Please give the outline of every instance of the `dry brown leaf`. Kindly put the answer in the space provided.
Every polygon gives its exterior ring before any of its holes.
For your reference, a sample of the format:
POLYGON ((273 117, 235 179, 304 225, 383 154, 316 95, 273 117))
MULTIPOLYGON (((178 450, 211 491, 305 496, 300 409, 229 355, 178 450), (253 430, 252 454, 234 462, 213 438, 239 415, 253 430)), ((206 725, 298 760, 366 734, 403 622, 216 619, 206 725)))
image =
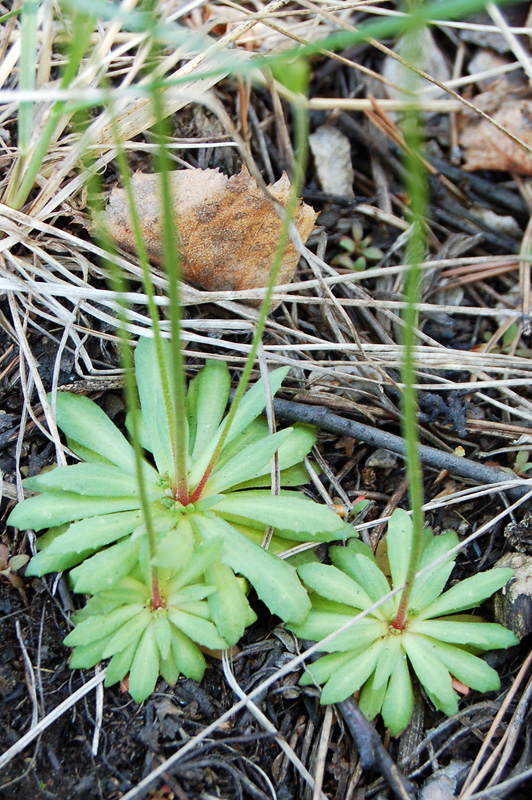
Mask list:
MULTIPOLYGON (((464 170, 473 171, 486 169, 511 172, 521 175, 532 175, 532 155, 495 128, 492 124, 482 118, 468 114, 462 115, 459 138, 459 143, 465 154, 464 170)), ((532 147, 532 99, 523 97, 516 93, 508 93, 506 81, 473 98, 473 102, 507 130, 532 147)))
MULTIPOLYGON (((229 178, 217 170, 190 169, 171 172, 169 177, 173 203, 173 211, 179 233, 183 279, 208 291, 247 290, 266 286, 282 224, 275 210, 246 168, 242 167, 241 172, 229 178)), ((163 251, 161 237, 161 189, 159 175, 137 172, 132 178, 132 188, 149 258, 152 263, 162 265, 163 251)), ((116 186, 111 193, 108 206, 104 213, 104 226, 119 245, 130 252, 137 252, 126 192, 116 186)), ((316 213, 312 207, 300 201, 294 215, 294 221, 304 243, 314 227, 316 213)), ((300 256, 289 241, 279 271, 277 283, 290 283, 300 256)), ((286 207, 292 186, 284 172, 282 177, 267 190, 286 207)))

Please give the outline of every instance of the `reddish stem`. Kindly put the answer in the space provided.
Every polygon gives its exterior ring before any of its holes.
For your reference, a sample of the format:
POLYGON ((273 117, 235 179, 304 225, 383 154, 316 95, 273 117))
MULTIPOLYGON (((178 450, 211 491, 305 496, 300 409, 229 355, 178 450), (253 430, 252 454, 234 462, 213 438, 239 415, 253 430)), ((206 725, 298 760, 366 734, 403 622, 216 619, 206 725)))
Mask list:
POLYGON ((165 602, 160 593, 159 583, 157 574, 153 574, 152 579, 152 607, 155 611, 155 609, 163 608, 165 606, 165 602))
POLYGON ((392 623, 392 627, 400 632, 404 629, 406 620, 406 607, 402 602, 399 607, 395 618, 392 623))
POLYGON ((204 487, 211 474, 215 461, 211 460, 204 474, 199 483, 189 498, 188 502, 195 503, 200 497, 204 487))

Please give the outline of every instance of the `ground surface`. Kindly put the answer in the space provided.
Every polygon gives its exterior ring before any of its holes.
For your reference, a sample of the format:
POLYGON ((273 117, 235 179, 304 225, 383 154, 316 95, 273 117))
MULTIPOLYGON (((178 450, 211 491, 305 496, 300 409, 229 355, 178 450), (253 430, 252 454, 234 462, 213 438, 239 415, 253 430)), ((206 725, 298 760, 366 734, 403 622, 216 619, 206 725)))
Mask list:
MULTIPOLYGON (((404 191, 401 140, 385 90, 373 73, 383 73, 385 53, 370 43, 342 48, 339 61, 322 52, 311 58, 310 130, 329 125, 346 138, 349 159, 333 161, 328 175, 354 168, 354 196, 333 192, 310 157, 301 195, 320 214, 291 289, 279 290, 264 336, 264 357, 270 365, 286 363, 292 366, 282 397, 318 406, 390 433, 400 434, 401 310, 406 269, 404 261, 410 202, 404 191), (345 255, 366 260, 361 271, 352 271, 345 255), (347 103, 331 110, 331 99, 347 103)), ((532 156, 521 148, 522 164, 506 160, 469 172, 466 141, 458 139, 464 122, 443 97, 436 113, 426 118, 428 175, 427 243, 418 324, 419 433, 424 444, 527 477, 532 417, 529 266, 530 228, 532 156)), ((95 398, 120 427, 125 422, 116 333, 116 307, 108 302, 105 267, 91 232, 83 160, 76 149, 77 133, 102 118, 102 106, 94 107, 91 119, 66 118, 58 127, 34 183, 15 212, 7 207, 29 164, 19 157, 15 110, 2 106, 2 231, 0 325, 0 471, 3 477, 2 524, 13 506, 20 476, 34 475, 55 461, 55 448, 46 436, 41 399, 56 385, 95 398), (47 283, 63 291, 44 292, 47 283)), ((161 679, 153 696, 139 707, 120 687, 106 689, 101 700, 93 690, 57 719, 0 771, 0 795, 8 800, 70 798, 117 800, 236 702, 219 660, 212 658, 201 686, 185 679, 172 690, 161 679)), ((274 738, 282 736, 331 800, 393 796, 389 776, 379 763, 364 767, 347 723, 337 711, 323 711, 315 688, 299 688, 299 670, 282 678, 257 703, 277 732, 271 733, 246 710, 232 717, 163 774, 147 796, 163 800, 203 798, 310 798, 313 794, 274 738)), ((23 579, 15 586, 0 575, 0 752, 4 751, 93 676, 68 667, 69 650, 63 646, 72 608, 83 602, 55 579, 23 579)), ((218 70, 208 97, 203 84, 169 116, 177 167, 219 168, 228 175, 238 172, 247 149, 268 184, 293 171, 292 116, 281 86, 253 86, 224 75, 218 70), (236 132, 245 140, 239 151, 236 132)), ((489 657, 502 676, 499 694, 466 696, 456 717, 447 720, 419 696, 412 725, 399 739, 391 741, 379 721, 376 726, 384 749, 412 782, 410 797, 436 798, 427 782, 441 775, 449 798, 457 795, 513 682, 527 660, 527 635, 519 648, 489 657)), ((408 508, 403 460, 362 441, 321 432, 317 451, 324 494, 347 507, 361 495, 373 501, 364 533, 375 543, 385 529, 378 521, 396 505, 408 508)), ((306 3, 294 3, 250 33, 239 29, 256 7, 200 3, 179 22, 213 37, 234 37, 234 55, 277 51, 298 36, 312 41, 379 15, 321 3, 321 16, 306 3)), ((518 63, 522 55, 488 16, 471 20, 469 28, 435 27, 431 48, 448 64, 447 76, 423 55, 422 68, 442 81, 489 69, 517 61, 510 75, 515 84, 487 84, 474 77, 456 89, 472 100, 490 86, 492 114, 513 91, 528 103, 526 78, 518 63), (490 55, 488 66, 475 66, 473 58, 490 55)), ((208 293, 197 287, 184 295, 186 364, 191 376, 209 355, 228 361, 235 383, 249 346, 257 309, 231 291, 208 293)), ((452 528, 463 539, 498 515, 511 502, 498 490, 437 469, 423 469, 427 520, 436 533, 452 528)), ((247 633, 233 661, 234 674, 242 690, 251 690, 296 655, 299 644, 253 599, 260 620, 247 633)), ((509 732, 496 784, 530 768, 529 689, 524 678, 490 737, 488 752, 509 732)), ((510 514, 459 555, 453 581, 491 567, 504 552, 528 547, 526 519, 521 540, 504 535, 510 514)), ((119 111, 118 126, 132 170, 151 171, 152 119, 130 120, 135 99, 119 111)), ((126 31, 103 38, 111 23, 102 21, 91 42, 102 42, 108 79, 117 88, 129 69, 133 83, 141 78, 136 40, 122 54, 113 50, 133 35, 126 31)), ((50 28, 41 27, 37 63, 45 63, 41 79, 52 86, 62 67, 62 30, 56 18, 50 28), (43 45, 50 35, 50 63, 43 45)), ((109 139, 95 129, 104 197, 118 179, 109 139)), ((27 535, 3 526, 0 535, 11 555, 30 552, 27 535)), ((133 292, 142 292, 137 260, 124 252, 119 260, 133 292)), ((165 76, 189 67, 195 48, 174 64, 165 48, 158 54, 165 76)), ((506 13, 510 26, 524 26, 530 4, 520 3, 506 13)), ((149 326, 144 297, 138 295, 134 336, 149 326)), ((1 23, 6 43, 22 35, 17 17, 1 23)), ((496 796, 528 797, 527 783, 496 796)), ((160 269, 153 267, 152 278, 161 294, 165 285, 160 269)), ((86 82, 103 80, 86 60, 86 82)), ((3 77, 5 89, 17 87, 17 72, 3 77)), ((36 113, 34 122, 37 141, 46 121, 36 113)), ((523 521, 527 504, 514 509, 513 521, 523 521)), ((519 36, 520 43, 530 64, 529 37, 519 36)), ((395 10, 396 3, 374 3, 377 10, 395 10)), ((166 12, 179 11, 179 4, 166 3, 166 12)), ((526 139, 526 125, 512 134, 526 139)), ((474 791, 486 787, 490 771, 474 791)))

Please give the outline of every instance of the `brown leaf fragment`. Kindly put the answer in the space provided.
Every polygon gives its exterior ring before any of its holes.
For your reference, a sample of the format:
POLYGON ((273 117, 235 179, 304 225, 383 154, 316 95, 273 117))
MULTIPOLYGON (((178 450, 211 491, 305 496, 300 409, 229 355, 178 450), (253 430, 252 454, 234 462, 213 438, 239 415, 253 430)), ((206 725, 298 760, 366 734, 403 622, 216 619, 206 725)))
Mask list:
MULTIPOLYGON (((498 130, 489 122, 478 116, 467 113, 462 116, 459 137, 459 145, 465 152, 464 170, 473 171, 486 169, 511 172, 521 175, 532 175, 532 155, 511 139, 498 130)), ((532 99, 516 93, 508 93, 506 81, 501 86, 495 85, 489 90, 473 98, 473 102, 509 132, 520 139, 532 148, 532 99)))
MULTIPOLYGON (((235 291, 266 287, 282 224, 275 210, 246 168, 242 167, 241 172, 229 178, 218 170, 206 169, 177 170, 169 174, 174 219, 178 230, 184 280, 208 291, 235 291)), ((138 172, 132 176, 132 188, 149 259, 153 264, 162 265, 164 256, 161 229, 161 187, 159 175, 138 172)), ((102 223, 117 243, 129 252, 137 252, 127 197, 124 190, 116 187, 112 190, 102 223)), ((293 219, 304 243, 314 227, 316 214, 313 208, 300 200, 293 219)), ((292 279, 300 256, 290 241, 286 248, 277 279, 278 284, 289 283, 292 279)), ((284 172, 282 177, 267 189, 286 208, 292 186, 284 172)))

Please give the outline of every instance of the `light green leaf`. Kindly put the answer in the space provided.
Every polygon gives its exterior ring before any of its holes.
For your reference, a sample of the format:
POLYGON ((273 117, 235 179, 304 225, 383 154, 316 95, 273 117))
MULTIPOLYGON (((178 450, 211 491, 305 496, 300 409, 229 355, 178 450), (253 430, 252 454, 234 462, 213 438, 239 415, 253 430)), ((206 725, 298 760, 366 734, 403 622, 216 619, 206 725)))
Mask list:
POLYGON ((151 624, 146 629, 136 650, 131 667, 129 675, 129 692, 133 698, 138 703, 143 702, 154 690, 159 674, 159 655, 154 628, 151 624))
POLYGON ((171 622, 175 626, 191 639, 196 642, 210 649, 227 649, 228 644, 219 634, 214 624, 207 620, 187 613, 181 610, 169 606, 168 613, 168 617, 171 622))
POLYGON ((199 681, 203 678, 206 666, 205 658, 196 644, 180 630, 172 625, 172 651, 175 662, 180 672, 188 678, 199 681))
POLYGON ((482 659, 460 648, 426 637, 428 648, 432 647, 434 652, 451 674, 466 686, 481 692, 497 691, 500 687, 500 680, 497 672, 493 669, 482 659))
POLYGON ((74 592, 93 595, 100 591, 114 586, 119 580, 127 575, 137 560, 141 543, 141 539, 134 541, 129 538, 115 545, 96 554, 74 569, 70 574, 75 583, 74 592))
POLYGON ((406 656, 401 647, 401 653, 390 678, 382 707, 382 715, 384 723, 394 737, 399 735, 408 725, 412 717, 414 697, 411 677, 406 656))
POLYGON ((312 664, 308 665, 299 682, 301 686, 316 684, 321 685, 325 683, 337 669, 352 662, 354 658, 360 651, 350 651, 345 653, 335 653, 320 657, 317 661, 312 664))
POLYGON ((139 642, 142 635, 145 630, 150 624, 152 616, 150 610, 146 608, 134 617, 122 625, 118 631, 110 638, 109 638, 103 651, 103 657, 108 658, 120 652, 134 641, 139 642))
POLYGON ((172 648, 166 660, 160 657, 159 666, 159 671, 164 680, 172 687, 176 684, 180 674, 180 672, 175 661, 175 660, 172 648))
POLYGON ((209 610, 211 617, 221 635, 230 645, 234 645, 241 638, 248 623, 250 609, 248 601, 241 587, 232 570, 218 561, 212 563, 206 571, 205 576, 208 583, 216 587, 216 591, 208 597, 209 610))
MULTIPOLYGON (((296 423, 286 440, 282 443, 277 452, 282 486, 298 486, 309 482, 309 477, 306 468, 301 463, 311 450, 316 440, 316 431, 313 427, 296 423)), ((251 478, 238 484, 232 484, 236 488, 251 487, 254 483, 257 487, 271 484, 271 473, 270 464, 267 463, 251 478)))
MULTIPOLYGON (((252 421, 262 413, 266 405, 265 394, 262 377, 246 393, 241 401, 230 428, 226 441, 227 444, 241 431, 245 429, 252 421)), ((289 371, 291 367, 281 367, 270 372, 268 377, 272 396, 276 394, 289 371)))
POLYGON ((74 553, 50 555, 45 551, 39 553, 31 559, 25 572, 25 576, 30 577, 36 576, 40 577, 51 572, 62 572, 78 564, 94 552, 90 549, 78 553, 74 553))
POLYGON ((78 645, 86 645, 108 636, 130 619, 140 613, 143 609, 143 605, 140 603, 130 605, 122 606, 104 616, 100 615, 91 617, 76 625, 75 629, 69 633, 64 640, 64 644, 72 647, 78 645))
POLYGON ((90 518, 71 524, 66 532, 56 538, 46 549, 44 553, 50 555, 54 554, 92 552, 119 539, 132 532, 142 519, 142 511, 132 511, 130 512, 120 512, 90 518))
POLYGON ((412 530, 412 521, 407 512, 397 507, 393 512, 389 521, 387 530, 386 541, 393 588, 397 588, 404 584, 408 569, 411 555, 413 531, 412 530))
POLYGON ((171 626, 166 613, 163 609, 159 611, 152 612, 152 625, 155 632, 155 636, 160 655, 162 659, 168 659, 170 653, 171 639, 171 626))
POLYGON ((236 484, 252 478, 261 473, 263 466, 269 469, 271 465, 271 458, 285 440, 290 436, 292 429, 288 428, 270 436, 266 437, 255 443, 246 447, 236 456, 215 472, 207 482, 204 490, 205 494, 214 494, 223 492, 236 484))
MULTIPOLYGON (((455 556, 450 556, 448 560, 430 570, 416 580, 410 602, 410 609, 422 610, 435 600, 441 594, 454 567, 455 556)), ((425 550, 419 567, 420 571, 444 555, 458 543, 458 537, 453 530, 434 537, 425 550)))
POLYGON ((85 646, 77 646, 74 650, 70 658, 69 665, 71 669, 89 669, 99 663, 103 659, 102 652, 108 639, 102 639, 85 646))
POLYGON ((104 684, 107 687, 123 680, 126 675, 129 671, 138 645, 138 640, 134 640, 122 650, 114 655, 111 660, 106 669, 106 676, 104 684))
POLYGON ((288 529, 294 532, 304 532, 310 535, 320 532, 338 532, 343 531, 343 521, 332 511, 326 507, 305 498, 302 494, 294 492, 286 492, 279 496, 273 496, 267 491, 255 490, 228 494, 216 507, 216 513, 229 520, 246 524, 246 521, 252 520, 284 530, 288 529))
POLYGON ((158 542, 156 555, 152 561, 152 565, 171 570, 183 570, 190 562, 195 546, 194 537, 189 520, 183 515, 175 527, 171 530, 158 542))
MULTIPOLYGON (((138 495, 138 486, 134 476, 113 465, 109 465, 89 463, 80 463, 74 465, 56 468, 27 479, 23 482, 25 487, 37 492, 58 491, 72 492, 95 497, 132 497, 138 495)), ((153 483, 149 488, 151 494, 162 494, 153 483)), ((145 470, 146 478, 153 477, 153 469, 145 470)))
POLYGON ((387 683, 382 684, 377 689, 375 686, 375 674, 374 672, 364 684, 361 690, 358 705, 360 709, 367 719, 371 721, 380 713, 387 688, 387 683))
POLYGON ((402 645, 420 682, 436 708, 451 717, 458 709, 458 697, 451 684, 451 677, 448 670, 434 652, 427 648, 424 639, 411 633, 402 633, 402 645))
POLYGON ((18 504, 9 516, 7 523, 20 529, 32 529, 38 531, 44 528, 57 526, 67 522, 123 511, 135 510, 139 508, 139 499, 135 497, 119 497, 115 498, 93 497, 84 497, 74 493, 62 493, 51 492, 29 498, 18 504))
MULTIPOLYGON (((166 407, 159 367, 156 344, 154 339, 141 337, 135 349, 134 357, 135 361, 135 372, 142 413, 145 424, 145 435, 149 444, 149 449, 153 454, 158 469, 161 474, 173 474, 173 460, 169 421, 166 411, 166 407)), ((170 394, 172 390, 172 382, 169 367, 172 363, 170 344, 167 340, 161 340, 160 345, 162 349, 163 359, 167 372, 167 378, 170 394)))
POLYGON ((83 395, 78 395, 67 392, 58 392, 56 396, 56 419, 58 427, 70 438, 81 445, 95 452, 117 466, 132 474, 135 474, 135 457, 133 449, 126 439, 102 409, 95 403, 83 395))
POLYGON ((476 647, 483 650, 494 649, 504 649, 519 643, 514 633, 496 623, 455 621, 451 618, 447 619, 414 620, 410 623, 409 630, 413 633, 431 637, 447 643, 476 647))
POLYGON ((442 595, 420 613, 419 619, 428 619, 458 612, 478 606, 496 591, 504 586, 513 576, 513 570, 497 568, 477 574, 458 583, 442 595))
MULTIPOLYGON (((196 546, 194 553, 187 565, 182 569, 173 585, 175 590, 179 589, 184 586, 195 583, 205 572, 209 566, 220 558, 223 547, 223 540, 222 536, 213 536, 210 540, 202 542, 196 546)), ((191 517, 186 520, 188 526, 191 526, 191 517)))
POLYGON ((205 366, 195 379, 195 405, 196 409, 195 420, 196 427, 194 447, 192 455, 192 462, 198 459, 206 448, 212 443, 224 414, 229 397, 230 385, 230 378, 229 371, 225 362, 221 361, 208 360, 205 366))
POLYGON ((310 603, 307 593, 299 580, 295 568, 251 542, 234 528, 223 520, 200 515, 192 515, 191 519, 203 539, 211 538, 222 534, 224 543, 221 560, 237 573, 241 574, 248 579, 260 598, 268 607, 272 613, 276 614, 286 621, 300 622, 305 619, 310 609, 310 603))
POLYGON ((375 689, 385 688, 388 684, 389 679, 395 668, 398 660, 404 654, 401 647, 400 636, 389 635, 384 642, 382 650, 379 657, 375 671, 374 682, 375 689))
POLYGON ((298 568, 298 573, 303 582, 312 589, 322 596, 333 601, 347 604, 359 610, 364 610, 374 603, 369 596, 356 582, 343 572, 334 566, 315 563, 304 565, 298 568))
MULTIPOLYGON (((303 485, 309 483, 310 479, 307 470, 303 464, 294 464, 296 465, 280 471, 280 485, 283 487, 298 487, 303 485)), ((255 478, 238 484, 233 487, 235 491, 244 489, 265 488, 271 486, 271 473, 267 473, 255 478)))
MULTIPOLYGON (((368 595, 374 603, 390 592, 390 587, 384 575, 374 561, 364 555, 357 555, 352 548, 342 548, 333 548, 332 561, 337 565, 357 583, 368 595)), ((371 613, 383 619, 394 617, 395 607, 394 599, 390 598, 381 606, 371 613)))
POLYGON ((320 704, 329 704, 343 701, 360 688, 373 672, 383 645, 383 641, 377 641, 370 648, 357 655, 347 663, 339 667, 328 680, 323 689, 320 699, 320 704))

